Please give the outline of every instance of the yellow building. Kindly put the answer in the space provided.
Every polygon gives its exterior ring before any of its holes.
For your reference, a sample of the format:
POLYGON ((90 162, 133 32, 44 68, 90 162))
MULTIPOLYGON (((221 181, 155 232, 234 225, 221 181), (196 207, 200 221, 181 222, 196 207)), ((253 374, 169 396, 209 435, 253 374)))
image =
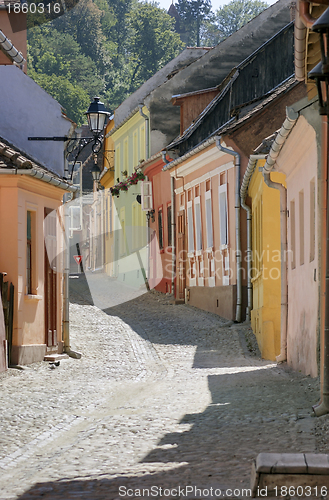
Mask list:
POLYGON ((111 195, 110 191, 105 192, 105 251, 106 271, 109 275, 117 278, 137 288, 145 284, 147 264, 147 250, 145 246, 139 257, 135 255, 135 251, 141 246, 141 227, 147 227, 145 212, 142 211, 141 205, 137 200, 137 195, 141 193, 138 181, 136 185, 128 183, 140 163, 148 157, 149 141, 149 112, 144 105, 141 115, 140 109, 135 109, 131 116, 121 124, 115 128, 115 118, 107 125, 105 143, 104 147, 106 172, 102 175, 101 182, 106 189, 116 187, 117 191, 111 195), (108 157, 112 158, 108 166, 108 157), (107 155, 112 150, 112 155, 107 155))
MULTIPOLYGON (((280 354, 281 318, 281 270, 280 215, 280 192, 270 188, 265 184, 262 173, 256 167, 249 186, 248 193, 252 200, 252 275, 253 297, 253 307, 251 313, 251 325, 256 337, 263 358, 273 360, 280 354)), ((271 172, 271 181, 285 183, 285 174, 276 172, 271 172)), ((257 165, 265 164, 265 160, 260 160, 257 165)))
POLYGON ((104 255, 104 261, 105 271, 109 276, 113 276, 113 265, 114 243, 114 234, 113 227, 115 206, 110 190, 114 185, 114 143, 111 136, 106 137, 109 132, 111 131, 114 126, 114 121, 110 120, 106 128, 104 144, 104 153, 103 170, 100 181, 105 189, 104 196, 104 255))

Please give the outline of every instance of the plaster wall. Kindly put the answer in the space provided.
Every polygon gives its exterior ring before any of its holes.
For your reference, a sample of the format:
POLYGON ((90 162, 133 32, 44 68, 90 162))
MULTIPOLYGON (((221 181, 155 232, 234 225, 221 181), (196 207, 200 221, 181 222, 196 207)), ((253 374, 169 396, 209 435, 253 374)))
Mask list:
POLYGON ((287 356, 288 364, 294 369, 315 377, 318 373, 317 361, 318 313, 319 300, 318 291, 319 278, 318 273, 317 221, 318 217, 317 202, 317 146, 315 130, 307 123, 305 118, 301 116, 287 140, 277 162, 278 168, 287 175, 287 197, 289 213, 288 224, 288 320, 287 343, 287 356), (293 225, 292 203, 295 203, 295 216, 293 225), (312 201, 311 194, 313 188, 315 193, 315 202, 312 201), (295 246, 292 239, 294 233, 295 246), (311 205, 315 206, 312 213, 311 205))
MULTIPOLYGON (((163 293, 172 293, 171 285, 172 271, 172 248, 169 244, 169 233, 172 229, 168 225, 168 208, 171 207, 171 181, 169 171, 162 171, 164 164, 161 158, 151 166, 144 169, 144 174, 152 181, 153 197, 153 207, 155 211, 153 222, 150 218, 149 227, 156 232, 159 242, 159 219, 158 215, 160 210, 162 210, 163 234, 163 248, 160 253, 162 279, 154 288, 163 293)), ((150 287, 155 283, 159 272, 158 264, 158 259, 151 255, 150 260, 150 287)))
MULTIPOLYGON (((276 357, 280 352, 281 324, 281 244, 280 221, 280 192, 270 188, 264 182, 262 173, 258 172, 258 166, 263 165, 266 161, 258 161, 257 166, 251 180, 248 193, 252 200, 252 254, 253 260, 252 265, 253 307, 251 313, 251 325, 257 339, 262 358, 275 361, 276 357)), ((285 176, 281 173, 275 172, 270 175, 272 181, 284 184, 285 176)))
MULTIPOLYGON (((45 247, 43 227, 45 208, 55 209, 60 206, 63 192, 38 180, 24 176, 2 176, 0 188, 0 232, 7 236, 0 239, 0 265, 2 270, 8 273, 6 279, 14 284, 14 317, 13 340, 13 363, 22 362, 29 363, 42 360, 45 349, 45 295, 44 285, 45 247), (27 210, 32 211, 34 220, 32 236, 34 240, 33 249, 33 285, 32 294, 28 295, 26 287, 26 262, 27 210), (23 355, 24 347, 28 351, 29 355, 23 355), (27 346, 34 346, 30 350, 27 346)), ((61 274, 57 272, 57 340, 62 341, 61 330, 62 304, 61 281, 61 274)))
POLYGON ((72 122, 63 116, 61 105, 41 88, 29 77, 15 65, 0 66, 0 78, 2 85, 0 96, 0 106, 2 115, 7 118, 0 121, 0 136, 14 146, 34 160, 40 163, 50 170, 62 176, 64 175, 64 143, 51 141, 28 141, 28 137, 43 136, 64 136, 69 134, 72 122))
MULTIPOLYGON (((185 217, 185 248, 186 270, 186 287, 191 290, 187 298, 195 305, 220 314, 229 319, 233 319, 232 312, 235 306, 232 301, 236 301, 232 286, 236 284, 236 257, 234 192, 235 188, 235 170, 231 155, 220 152, 214 143, 206 149, 181 163, 169 173, 178 178, 175 182, 176 204, 176 213, 184 209, 185 217), (220 232, 221 221, 219 195, 220 188, 226 192, 227 212, 227 242, 223 243, 220 232), (207 241, 206 196, 211 198, 213 246, 208 247, 207 241), (197 249, 196 242, 196 224, 195 207, 197 198, 200 198, 202 246, 201 250, 197 249), (194 243, 194 252, 189 252, 188 247, 188 221, 187 210, 190 202, 192 202, 194 243), (201 301, 200 296, 207 287, 207 289, 201 301)), ((179 255, 175 257, 179 260, 179 255)))

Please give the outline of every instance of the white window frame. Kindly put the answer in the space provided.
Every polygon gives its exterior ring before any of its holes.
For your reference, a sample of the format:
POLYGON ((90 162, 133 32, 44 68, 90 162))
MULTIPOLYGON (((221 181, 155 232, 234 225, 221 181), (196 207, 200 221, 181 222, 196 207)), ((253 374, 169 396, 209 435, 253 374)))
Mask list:
POLYGON ((188 255, 194 255, 195 248, 194 243, 194 237, 193 216, 193 210, 192 201, 188 201, 187 204, 187 216, 188 236, 188 255))
POLYGON ((220 228, 220 242, 221 248, 226 248, 228 245, 228 213, 227 192, 227 183, 219 186, 218 191, 219 216, 220 228), (224 200, 224 207, 222 204, 224 200))
POLYGON ((213 230, 212 209, 212 199, 211 192, 210 190, 205 192, 205 203, 206 225, 206 241, 207 251, 209 251, 213 249, 213 230), (207 206, 210 207, 209 218, 208 220, 208 211, 207 206), (210 199, 210 203, 207 204, 207 203, 210 199))
POLYGON ((152 186, 152 182, 150 181, 142 181, 140 182, 141 188, 141 201, 142 211, 149 211, 153 209, 153 205, 152 186))
POLYGON ((195 228, 195 245, 196 255, 201 255, 202 249, 202 229, 201 208, 201 203, 200 196, 199 196, 194 199, 194 206, 195 228))

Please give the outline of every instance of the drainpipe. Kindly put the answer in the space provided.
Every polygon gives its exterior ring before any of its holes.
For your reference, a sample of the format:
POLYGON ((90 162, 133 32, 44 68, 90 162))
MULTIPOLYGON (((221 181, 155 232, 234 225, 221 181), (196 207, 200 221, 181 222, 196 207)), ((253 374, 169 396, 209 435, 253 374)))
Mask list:
POLYGON ((143 111, 143 104, 139 104, 139 112, 141 116, 145 119, 145 139, 146 155, 146 159, 148 159, 150 155, 149 148, 149 118, 143 111))
POLYGON ((249 160, 247 167, 241 186, 240 192, 241 206, 247 213, 247 279, 248 301, 248 305, 246 309, 246 321, 250 321, 251 317, 251 312, 253 305, 253 291, 251 279, 252 263, 252 209, 245 202, 248 190, 249 184, 256 167, 258 159, 264 159, 267 157, 264 155, 250 155, 249 160))
POLYGON ((328 117, 323 117, 322 128, 322 141, 321 182, 321 194, 320 198, 322 207, 321 214, 321 264, 322 274, 320 286, 321 294, 320 319, 320 335, 321 357, 321 371, 320 375, 321 385, 321 399, 319 404, 313 406, 314 413, 318 417, 329 413, 329 308, 329 277, 328 273, 329 269, 329 209, 328 160, 329 128, 328 117))
POLYGON ((272 145, 263 169, 264 181, 270 188, 274 188, 280 190, 280 217, 281 239, 281 344, 280 355, 276 358, 279 363, 287 359, 287 331, 288 309, 288 292, 287 269, 287 263, 286 259, 287 253, 287 189, 280 183, 275 183, 270 180, 270 174, 276 162, 278 156, 291 130, 295 124, 298 118, 298 113, 291 108, 286 108, 286 118, 272 145))
MULTIPOLYGON (((175 187, 175 178, 171 175, 171 231, 172 253, 171 279, 171 290, 173 295, 175 296, 175 258, 176 254, 175 235, 175 195, 174 191, 175 187)), ((162 154, 162 159, 165 164, 171 163, 166 157, 167 151, 165 150, 161 152, 162 154)))
POLYGON ((242 279, 241 256, 241 241, 240 214, 240 164, 241 166, 240 154, 230 149, 226 148, 221 145, 221 136, 216 136, 216 145, 219 150, 235 157, 235 173, 236 177, 235 196, 235 221, 236 243, 236 250, 237 272, 237 293, 236 316, 236 322, 241 322, 242 294, 242 279))

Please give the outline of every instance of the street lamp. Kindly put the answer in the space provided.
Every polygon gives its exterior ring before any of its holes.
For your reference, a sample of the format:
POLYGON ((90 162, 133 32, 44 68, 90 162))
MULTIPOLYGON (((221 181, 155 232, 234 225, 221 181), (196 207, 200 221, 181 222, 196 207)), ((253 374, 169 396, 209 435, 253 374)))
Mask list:
POLYGON ((98 182, 100 177, 100 170, 97 164, 97 155, 100 151, 103 143, 103 136, 102 136, 107 119, 110 113, 106 111, 103 103, 101 102, 99 97, 94 97, 94 99, 90 104, 88 110, 85 114, 87 117, 89 129, 93 135, 90 137, 76 138, 78 137, 70 138, 66 136, 60 137, 28 137, 28 141, 53 141, 68 142, 65 149, 66 153, 66 157, 73 153, 73 164, 71 174, 71 179, 72 179, 74 168, 80 154, 87 145, 92 143, 92 150, 95 160, 95 164, 92 170, 93 179, 98 182))
POLYGON ((99 97, 94 97, 94 99, 91 103, 89 107, 87 112, 85 113, 87 117, 89 127, 91 131, 94 135, 98 137, 102 132, 104 128, 105 121, 109 114, 105 109, 104 104, 101 102, 99 97))

